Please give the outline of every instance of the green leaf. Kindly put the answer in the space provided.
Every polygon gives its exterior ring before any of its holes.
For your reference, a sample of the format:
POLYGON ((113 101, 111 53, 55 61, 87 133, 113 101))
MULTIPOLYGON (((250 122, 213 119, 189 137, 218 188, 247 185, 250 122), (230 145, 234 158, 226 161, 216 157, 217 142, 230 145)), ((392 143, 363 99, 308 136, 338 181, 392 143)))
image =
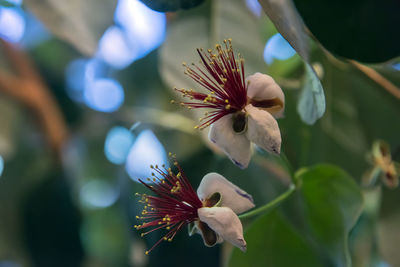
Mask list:
POLYGON ((116 0, 84 0, 86 1, 74 0, 67 1, 61 0, 25 0, 24 4, 28 10, 32 12, 35 16, 43 22, 47 29, 51 31, 56 36, 68 42, 77 48, 83 55, 92 56, 96 51, 98 41, 108 26, 113 23, 113 15, 117 2, 116 0))
POLYGON ((312 68, 307 64, 305 64, 306 72, 305 81, 302 90, 301 90, 299 102, 297 104, 297 110, 301 118, 305 123, 309 124, 313 124, 320 118, 324 115, 325 111, 325 97, 324 90, 317 76, 312 68))
POLYGON ((305 62, 306 70, 306 81, 299 99, 298 106, 298 111, 302 120, 308 124, 314 124, 316 120, 322 117, 325 111, 325 99, 323 89, 316 72, 310 64, 309 57, 310 49, 309 42, 309 38, 306 32, 306 28, 302 19, 291 0, 274 1, 272 0, 259 0, 265 12, 274 24, 276 28, 280 33, 291 45, 302 58, 305 62))
POLYGON ((305 64, 306 74, 305 82, 302 89, 298 103, 297 109, 300 116, 302 120, 306 123, 310 125, 314 124, 317 120, 323 116, 326 107, 324 91, 320 82, 314 70, 307 64, 305 64))
POLYGON ((383 62, 400 55, 399 37, 399 33, 392 25, 400 25, 400 17, 398 14, 400 4, 398 0, 389 0, 383 1, 369 0, 347 1, 311 0, 294 0, 295 4, 308 27, 321 44, 333 53, 339 56, 372 63, 383 62))
POLYGON ((310 50, 308 42, 308 36, 305 30, 305 26, 292 1, 293 0, 283 0, 279 1, 269 0, 259 0, 259 1, 265 12, 274 24, 276 28, 280 33, 291 45, 302 58, 307 62, 309 61, 309 52, 310 50))
POLYGON ((187 9, 195 7, 199 5, 205 1, 203 0, 139 0, 145 4, 150 8, 157 11, 163 12, 167 12, 176 11, 180 9, 187 9))
POLYGON ((290 267, 294 266, 299 267, 311 267, 323 266, 318 258, 309 245, 304 239, 279 212, 275 211, 261 217, 254 222, 245 233, 245 239, 247 243, 247 252, 244 253, 235 248, 228 263, 229 267, 244 267, 248 266, 255 267, 259 266, 290 267))
POLYGON ((311 234, 318 245, 330 260, 334 266, 351 266, 348 248, 348 235, 360 215, 362 208, 363 200, 360 188, 346 172, 332 165, 318 165, 309 169, 303 170, 297 174, 297 178, 302 181, 301 191, 303 196, 305 211, 305 217, 310 229, 311 234))

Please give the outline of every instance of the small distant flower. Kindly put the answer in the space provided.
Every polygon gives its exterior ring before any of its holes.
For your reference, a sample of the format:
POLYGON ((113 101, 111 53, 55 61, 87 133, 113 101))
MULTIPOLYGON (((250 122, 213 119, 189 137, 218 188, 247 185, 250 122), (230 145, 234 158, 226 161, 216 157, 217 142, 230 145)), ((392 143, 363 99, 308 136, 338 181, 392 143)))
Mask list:
POLYGON ((149 254, 162 240, 171 241, 179 230, 188 224, 190 235, 197 233, 201 234, 206 246, 213 246, 226 240, 244 251, 246 250, 246 243, 243 237, 243 230, 241 222, 236 214, 241 213, 254 207, 253 200, 251 196, 230 182, 222 176, 216 173, 210 173, 204 176, 196 193, 192 187, 180 166, 174 157, 174 164, 178 170, 176 174, 169 168, 154 166, 150 167, 155 171, 150 179, 146 182, 138 180, 157 195, 136 194, 142 197, 139 201, 145 204, 141 216, 136 216, 137 219, 145 221, 143 223, 135 226, 137 230, 150 229, 140 235, 144 236, 154 231, 163 229, 167 231, 165 235, 152 246, 145 254, 149 254))
POLYGON ((206 52, 201 49, 197 49, 201 61, 202 69, 193 63, 191 67, 183 63, 186 68, 185 73, 209 92, 208 94, 195 91, 191 89, 175 89, 191 100, 180 104, 190 109, 195 108, 206 108, 210 110, 200 120, 201 124, 194 128, 203 129, 211 125, 209 139, 223 150, 235 164, 242 168, 247 168, 251 157, 251 142, 268 151, 276 154, 280 154, 281 138, 280 131, 276 119, 283 115, 285 101, 283 92, 277 83, 268 75, 256 73, 245 78, 244 67, 244 60, 238 53, 238 60, 235 56, 230 40, 224 40, 224 49, 220 44, 216 45, 216 53, 210 49, 206 52))
POLYGON ((383 141, 377 141, 373 144, 371 153, 368 155, 368 159, 373 166, 371 170, 367 172, 364 176, 364 184, 372 184, 376 179, 380 177, 385 185, 390 188, 396 188, 399 184, 399 176, 400 164, 392 160, 390 149, 389 145, 383 141))

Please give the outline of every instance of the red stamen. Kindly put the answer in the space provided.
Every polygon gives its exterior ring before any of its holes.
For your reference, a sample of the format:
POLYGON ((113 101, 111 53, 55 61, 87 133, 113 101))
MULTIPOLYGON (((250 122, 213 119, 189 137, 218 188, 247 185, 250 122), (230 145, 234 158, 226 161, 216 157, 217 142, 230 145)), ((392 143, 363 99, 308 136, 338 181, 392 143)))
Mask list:
POLYGON ((142 193, 140 202, 145 204, 144 208, 142 212, 142 216, 136 216, 137 219, 144 220, 143 224, 134 226, 137 230, 149 227, 154 227, 148 231, 141 234, 143 236, 156 230, 164 228, 170 231, 154 244, 146 253, 147 254, 163 240, 171 241, 179 230, 185 225, 199 219, 198 218, 197 210, 204 206, 193 188, 173 155, 174 165, 178 168, 178 173, 174 174, 170 168, 166 169, 164 165, 161 169, 156 165, 151 167, 157 174, 153 173, 152 178, 148 178, 149 181, 153 181, 153 184, 147 183, 139 179, 141 183, 155 193, 158 196, 148 196, 142 193))
POLYGON ((244 59, 238 54, 239 60, 236 59, 232 47, 231 40, 224 40, 225 47, 223 48, 218 43, 216 46, 216 55, 210 48, 206 53, 201 49, 197 49, 203 69, 194 64, 191 68, 185 64, 186 69, 185 73, 204 88, 210 92, 210 94, 201 93, 193 90, 179 89, 174 89, 194 101, 183 102, 180 104, 189 108, 208 108, 213 110, 205 113, 205 117, 199 119, 202 123, 194 128, 203 129, 227 114, 234 113, 243 109, 247 102, 247 86, 245 81, 244 68, 244 59))

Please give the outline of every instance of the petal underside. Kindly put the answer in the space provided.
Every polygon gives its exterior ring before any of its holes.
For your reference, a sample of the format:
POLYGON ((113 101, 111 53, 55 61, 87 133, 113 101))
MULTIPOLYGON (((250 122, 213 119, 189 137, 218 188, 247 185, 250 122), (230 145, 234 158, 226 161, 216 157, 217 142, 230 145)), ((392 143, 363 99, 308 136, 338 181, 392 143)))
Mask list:
POLYGON ((213 207, 211 208, 202 208, 198 209, 198 213, 200 221, 204 222, 213 230, 224 239, 228 241, 243 251, 246 251, 247 246, 243 236, 243 228, 240 220, 236 214, 228 207, 213 207))
POLYGON ((247 168, 251 157, 251 149, 250 142, 247 138, 245 134, 241 134, 235 133, 233 129, 233 125, 232 114, 228 114, 212 124, 209 133, 209 140, 214 143, 225 152, 228 156, 235 164, 241 168, 247 168))
POLYGON ((229 181, 224 177, 217 173, 209 173, 203 177, 197 190, 197 194, 202 201, 205 201, 211 197, 217 192, 221 195, 219 206, 228 207, 233 210, 237 215, 248 210, 255 206, 253 200, 252 196, 240 188, 229 181))
POLYGON ((250 104, 245 107, 245 109, 248 114, 248 128, 246 134, 249 140, 256 144, 258 146, 271 153, 280 154, 281 140, 281 136, 279 127, 277 122, 273 116, 269 112, 256 108, 250 104))

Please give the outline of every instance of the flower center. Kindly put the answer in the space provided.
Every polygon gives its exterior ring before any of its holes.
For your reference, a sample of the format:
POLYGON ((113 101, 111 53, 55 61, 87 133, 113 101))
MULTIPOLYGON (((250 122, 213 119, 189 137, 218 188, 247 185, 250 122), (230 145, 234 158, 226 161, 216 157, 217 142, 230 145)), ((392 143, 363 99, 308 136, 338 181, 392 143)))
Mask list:
POLYGON ((232 117, 233 124, 232 122, 232 127, 235 133, 242 134, 247 128, 247 115, 245 112, 241 111, 234 113, 232 117))

